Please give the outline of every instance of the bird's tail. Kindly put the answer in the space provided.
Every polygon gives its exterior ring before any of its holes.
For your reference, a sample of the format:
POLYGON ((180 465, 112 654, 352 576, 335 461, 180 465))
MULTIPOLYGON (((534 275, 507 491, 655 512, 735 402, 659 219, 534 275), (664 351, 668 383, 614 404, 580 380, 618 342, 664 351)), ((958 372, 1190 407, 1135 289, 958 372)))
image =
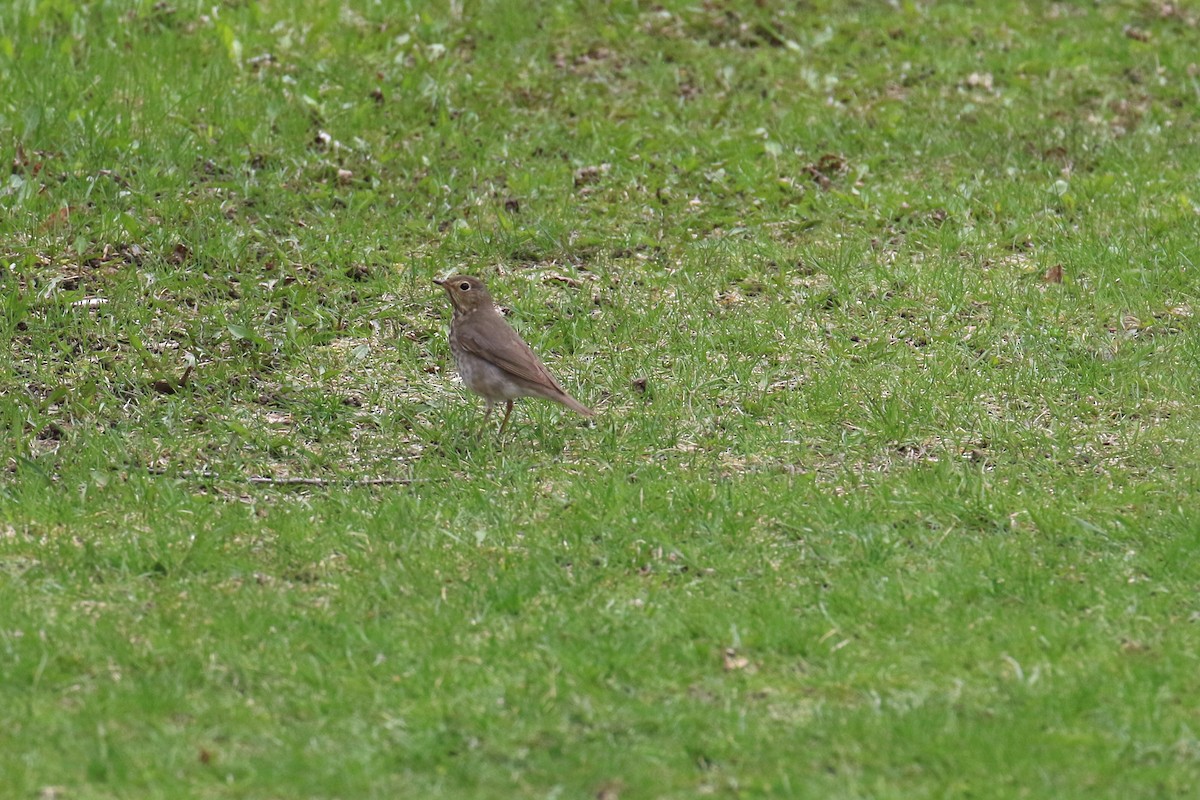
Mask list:
POLYGON ((587 417, 591 417, 595 416, 595 412, 577 401, 565 392, 561 392, 560 395, 554 398, 563 405, 579 414, 587 417))

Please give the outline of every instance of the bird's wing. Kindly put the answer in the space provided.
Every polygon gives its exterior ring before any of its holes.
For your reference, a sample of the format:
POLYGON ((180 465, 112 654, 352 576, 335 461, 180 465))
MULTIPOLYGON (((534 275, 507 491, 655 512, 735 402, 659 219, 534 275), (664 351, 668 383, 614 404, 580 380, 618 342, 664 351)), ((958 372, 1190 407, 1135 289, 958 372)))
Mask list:
POLYGON ((550 388, 560 393, 565 393, 539 358, 511 327, 497 315, 494 320, 490 319, 476 329, 460 332, 458 338, 461 345, 468 352, 493 364, 518 379, 534 385, 550 388))

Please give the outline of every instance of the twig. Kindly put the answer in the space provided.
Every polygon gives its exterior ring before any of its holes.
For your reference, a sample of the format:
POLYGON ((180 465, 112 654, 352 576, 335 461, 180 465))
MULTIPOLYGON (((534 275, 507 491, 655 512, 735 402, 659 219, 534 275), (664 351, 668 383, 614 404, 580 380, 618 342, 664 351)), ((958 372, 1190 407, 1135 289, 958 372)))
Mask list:
POLYGON ((407 485, 413 484, 413 479, 405 478, 366 478, 328 479, 312 477, 295 477, 275 478, 264 476, 252 476, 246 479, 252 484, 285 485, 307 485, 318 486, 339 485, 362 486, 407 485))
POLYGON ((262 476, 228 477, 209 471, 194 471, 190 470, 171 472, 163 468, 149 468, 150 474, 176 477, 189 479, 241 481, 252 484, 288 486, 293 485, 316 486, 331 486, 336 485, 353 486, 411 485, 415 479, 394 477, 388 478, 330 478, 308 477, 278 477, 262 476))
POLYGON ((549 275, 544 278, 544 282, 560 282, 572 288, 578 288, 583 286, 583 282, 577 279, 564 275, 555 273, 549 275))

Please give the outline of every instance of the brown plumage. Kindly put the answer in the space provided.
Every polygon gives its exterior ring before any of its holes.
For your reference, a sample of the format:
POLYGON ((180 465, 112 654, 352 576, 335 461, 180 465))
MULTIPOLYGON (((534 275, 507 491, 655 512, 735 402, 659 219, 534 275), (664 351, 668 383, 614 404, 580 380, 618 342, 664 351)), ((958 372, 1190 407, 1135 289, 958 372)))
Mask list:
POLYGON ((539 358, 498 312, 482 278, 465 275, 456 275, 444 280, 435 280, 449 295, 453 308, 449 337, 451 351, 464 384, 486 400, 485 425, 496 403, 505 401, 506 411, 500 429, 502 434, 513 408, 513 400, 520 397, 540 397, 557 402, 584 416, 594 416, 594 412, 577 401, 564 391, 539 358))

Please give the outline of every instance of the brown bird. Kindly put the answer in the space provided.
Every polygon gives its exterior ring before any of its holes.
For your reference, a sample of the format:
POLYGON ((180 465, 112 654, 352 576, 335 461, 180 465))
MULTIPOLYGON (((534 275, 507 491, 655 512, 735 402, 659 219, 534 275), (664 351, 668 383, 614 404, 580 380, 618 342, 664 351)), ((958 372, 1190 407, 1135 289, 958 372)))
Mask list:
POLYGON ((459 373, 466 387, 486 400, 485 425, 496 403, 506 401, 506 411, 500 429, 502 435, 513 408, 513 400, 520 397, 540 397, 557 402, 584 416, 594 416, 594 412, 577 401, 564 391, 534 352, 498 312, 482 278, 465 275, 457 275, 433 282, 446 290, 454 307, 449 335, 449 344, 459 373))

